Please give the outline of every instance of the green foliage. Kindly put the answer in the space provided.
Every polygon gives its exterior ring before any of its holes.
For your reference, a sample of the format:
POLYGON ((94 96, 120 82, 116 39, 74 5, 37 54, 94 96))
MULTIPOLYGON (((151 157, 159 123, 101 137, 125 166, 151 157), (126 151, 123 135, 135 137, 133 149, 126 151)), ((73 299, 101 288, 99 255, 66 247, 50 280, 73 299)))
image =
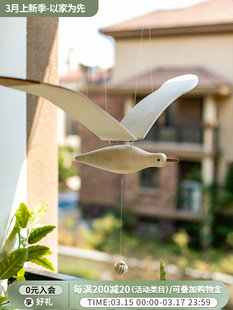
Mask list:
POLYGON ((166 280, 166 274, 164 266, 161 260, 160 263, 160 280, 166 280))
POLYGON ((23 266, 17 273, 17 277, 16 280, 19 281, 24 281, 25 279, 24 275, 25 277, 25 270, 23 266))
POLYGON ((233 164, 229 166, 228 170, 223 186, 218 192, 218 200, 219 208, 224 209, 228 208, 233 208, 233 164))
POLYGON ((219 248, 223 248, 230 245, 227 238, 230 233, 232 233, 232 218, 231 216, 227 217, 220 215, 222 214, 217 214, 214 220, 213 224, 212 235, 213 241, 213 245, 219 248))
POLYGON ((227 234, 226 241, 226 242, 229 246, 233 248, 233 231, 231 231, 231 232, 227 234))
POLYGON ((53 231, 55 227, 56 226, 41 226, 43 227, 39 227, 32 230, 28 238, 28 242, 29 244, 33 244, 38 242, 43 238, 49 233, 53 231))
MULTIPOLYGON (((132 213, 132 206, 130 205, 125 205, 124 203, 123 208, 123 229, 129 231, 134 231, 137 220, 136 216, 135 215, 133 211, 132 213)), ((120 202, 118 202, 114 207, 111 212, 112 213, 108 212, 107 214, 111 214, 118 219, 122 218, 121 217, 121 211, 120 202)))
POLYGON ((188 246, 189 242, 189 236, 185 230, 184 229, 180 229, 179 231, 174 234, 172 238, 174 242, 178 245, 182 254, 185 255, 187 254, 189 250, 188 246))
POLYGON ((230 205, 231 208, 233 205, 233 165, 230 165, 226 176, 225 179, 224 183, 222 187, 217 184, 214 184, 214 188, 212 188, 212 192, 211 193, 215 199, 214 201, 217 206, 218 207, 213 209, 216 211, 218 211, 227 206, 230 205))
POLYGON ((1 252, 0 253, 0 262, 2 261, 9 252, 11 252, 17 242, 19 242, 18 237, 18 233, 19 229, 18 228, 15 224, 9 236, 5 242, 4 246, 1 252))
POLYGON ((225 190, 231 193, 233 198, 233 165, 230 165, 225 179, 224 186, 225 190))
POLYGON ((233 165, 230 165, 227 172, 223 185, 220 185, 216 182, 211 185, 207 190, 211 198, 211 217, 210 217, 212 229, 211 234, 212 244, 217 246, 221 245, 222 248, 230 245, 228 235, 233 232, 232 230, 233 208, 233 165))
POLYGON ((1 296, 0 297, 0 305, 7 301, 9 299, 7 297, 1 296))
POLYGON ((86 247, 99 250, 105 251, 107 249, 105 248, 107 240, 111 240, 111 242, 115 244, 114 239, 117 233, 118 240, 119 238, 120 220, 115 218, 112 214, 108 214, 100 218, 93 221, 92 229, 90 230, 89 230, 85 228, 80 228, 79 230, 79 234, 86 247))
MULTIPOLYGON (((182 271, 188 267, 200 270, 207 270, 211 272, 230 272, 232 264, 230 257, 231 253, 227 253, 226 249, 222 248, 219 242, 217 248, 211 248, 206 251, 200 250, 197 242, 200 237, 201 224, 195 223, 180 222, 176 224, 185 229, 184 233, 179 231, 182 241, 178 243, 185 248, 188 246, 188 252, 183 254, 179 245, 173 241, 161 242, 156 239, 156 233, 150 237, 141 235, 136 232, 132 233, 126 230, 123 231, 123 250, 122 254, 126 257, 132 257, 145 260, 149 257, 156 261, 161 260, 165 266, 169 264, 174 264, 180 267, 182 271), (190 244, 195 236, 195 244, 196 251, 190 244)), ((79 259, 78 266, 75 258, 69 258, 65 256, 59 255, 59 272, 65 273, 88 279, 102 279, 102 272, 112 273, 112 264, 100 263, 79 259)), ((74 226, 71 225, 70 230, 67 234, 68 237, 63 239, 73 238, 73 245, 85 248, 99 249, 108 253, 115 254, 119 254, 119 246, 120 238, 119 229, 114 230, 101 242, 101 238, 97 237, 97 241, 93 243, 94 234, 92 229, 82 229, 85 236, 80 235, 80 229, 74 234, 74 226), (85 238, 88 233, 88 239, 85 238)), ((147 275, 146 269, 135 268, 130 268, 126 276, 129 279, 135 278, 144 280, 149 279, 154 276, 155 280, 158 275, 153 273, 154 271, 148 267, 149 271, 147 275)), ((229 226, 232 232, 232 222, 229 221, 229 226)), ((178 276, 185 276, 182 272, 178 276)), ((167 277, 170 275, 167 270, 167 277)))
POLYGON ((28 254, 27 261, 31 261, 32 260, 40 257, 45 255, 49 255, 53 253, 49 250, 49 248, 48 247, 39 245, 35 245, 37 246, 30 246, 27 248, 28 252, 28 254))
POLYGON ((45 268, 51 271, 55 271, 55 270, 52 264, 47 258, 43 257, 37 257, 39 258, 31 259, 31 262, 41 266, 44 268, 45 268))
POLYGON ((1 280, 10 278, 11 277, 17 275, 18 271, 22 268, 25 262, 27 261, 28 253, 27 249, 23 248, 25 249, 18 249, 8 254, 2 262, 1 261, 0 268, 0 278, 1 280))
POLYGON ((120 227, 120 221, 110 214, 107 215, 99 219, 94 220, 93 225, 93 229, 95 233, 103 235, 107 235, 110 234, 116 230, 118 230, 120 227))
POLYGON ((69 146, 61 146, 63 147, 59 147, 58 159, 59 173, 59 183, 65 183, 67 179, 67 178, 78 175, 77 174, 77 169, 73 164, 72 162, 73 154, 75 151, 75 149, 73 147, 69 146))
POLYGON ((64 274, 68 274, 79 278, 84 278, 88 280, 99 280, 100 278, 100 270, 99 265, 81 258, 80 257, 78 265, 77 263, 77 259, 73 257, 70 257, 59 255, 58 260, 58 271, 64 274))
POLYGON ((23 203, 21 203, 15 213, 15 216, 19 226, 22 228, 26 228, 26 227, 28 223, 28 221, 30 217, 31 213, 27 206, 23 203))
MULTIPOLYGON (((232 228, 233 212, 233 164, 229 165, 227 173, 223 184, 219 184, 218 182, 214 182, 209 186, 203 186, 203 203, 205 203, 205 198, 210 199, 210 209, 208 213, 205 217, 205 221, 211 228, 211 233, 204 238, 208 239, 208 243, 214 246, 223 248, 227 246, 232 246, 229 240, 230 240, 228 236, 231 232, 233 232, 232 228)), ((187 231, 190 237, 189 244, 190 248, 199 248, 203 240, 201 237, 202 233, 201 232, 203 228, 201 224, 192 223, 185 222, 187 223, 180 223, 179 226, 187 231)), ((184 178, 196 181, 201 181, 201 172, 199 168, 195 168, 190 172, 184 178)))
MULTIPOLYGON (((55 226, 44 226, 35 228, 33 226, 45 213, 48 207, 47 203, 42 203, 36 207, 35 211, 31 212, 25 204, 21 203, 15 213, 14 218, 15 223, 6 241, 0 254, 0 280, 14 278, 18 281, 25 280, 24 273, 25 275, 24 264, 29 261, 35 263, 48 269, 54 271, 52 264, 43 256, 49 255, 52 253, 47 246, 37 245, 29 246, 29 244, 37 243, 55 228, 55 226), (18 249, 12 251, 12 247, 16 238, 18 236, 18 249)), ((7 302, 7 298, 0 297, 0 303, 7 302)))
POLYGON ((48 206, 47 202, 43 202, 39 204, 31 214, 30 222, 32 223, 36 223, 37 222, 43 217, 46 212, 48 208, 48 206))
POLYGON ((193 168, 190 172, 186 174, 185 179, 194 181, 202 183, 202 174, 200 168, 197 166, 193 168))
POLYGON ((221 269, 224 273, 233 274, 233 255, 229 255, 220 260, 219 264, 221 269))

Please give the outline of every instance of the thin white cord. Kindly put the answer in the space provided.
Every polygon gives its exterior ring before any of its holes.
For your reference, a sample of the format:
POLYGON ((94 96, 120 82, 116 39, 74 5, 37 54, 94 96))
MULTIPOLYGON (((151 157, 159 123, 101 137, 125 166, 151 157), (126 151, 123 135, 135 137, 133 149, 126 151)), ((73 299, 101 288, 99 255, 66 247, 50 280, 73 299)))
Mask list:
MULTIPOLYGON (((105 75, 104 80, 104 89, 105 103, 105 111, 107 112, 108 107, 107 96, 107 78, 105 75)), ((104 35, 103 30, 102 28, 101 31, 102 35, 104 35)))
POLYGON ((89 83, 88 78, 88 69, 87 67, 86 78, 86 82, 85 80, 86 86, 86 96, 88 96, 88 92, 89 88, 88 90, 89 83))
POLYGON ((106 76, 104 79, 104 84, 105 98, 105 111, 107 112, 108 107, 107 94, 107 89, 106 76))
POLYGON ((138 83, 139 71, 139 66, 140 54, 142 49, 143 33, 144 29, 142 26, 141 33, 140 44, 138 53, 137 66, 137 71, 136 84, 135 89, 134 102, 134 106, 136 103, 136 99, 138 87, 138 83))
POLYGON ((151 37, 151 30, 150 21, 149 24, 148 32, 149 36, 149 43, 150 49, 149 47, 150 53, 150 69, 151 73, 150 71, 151 75, 150 73, 151 77, 150 75, 151 81, 151 88, 152 92, 154 91, 153 86, 153 76, 152 61, 152 46, 151 42, 152 44, 151 40, 152 42, 151 37))
POLYGON ((120 231, 120 256, 122 255, 122 251, 123 237, 123 177, 121 177, 121 203, 120 201, 121 207, 120 205, 121 209, 121 219, 120 226, 121 224, 120 231))

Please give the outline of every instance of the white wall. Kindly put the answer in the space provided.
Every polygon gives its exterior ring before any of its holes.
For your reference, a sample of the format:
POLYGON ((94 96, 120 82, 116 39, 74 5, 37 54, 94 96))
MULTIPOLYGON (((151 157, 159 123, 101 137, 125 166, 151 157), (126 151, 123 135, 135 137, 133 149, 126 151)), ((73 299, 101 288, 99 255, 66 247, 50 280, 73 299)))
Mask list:
MULTIPOLYGON (((18 91, 8 89, 4 87, 0 87, 0 248, 2 243, 10 215, 21 202, 26 202, 26 173, 27 175, 26 166, 26 94, 18 91)), ((26 18, 0 18, 0 75, 26 78, 26 18)))

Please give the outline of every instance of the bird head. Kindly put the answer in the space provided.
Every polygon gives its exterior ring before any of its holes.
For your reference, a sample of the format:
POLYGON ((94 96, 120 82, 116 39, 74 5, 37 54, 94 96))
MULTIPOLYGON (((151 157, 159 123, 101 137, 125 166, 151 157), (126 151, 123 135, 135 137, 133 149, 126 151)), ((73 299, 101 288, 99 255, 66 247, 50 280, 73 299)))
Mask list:
POLYGON ((176 162, 180 161, 176 158, 167 157, 165 154, 161 153, 156 153, 155 155, 154 153, 153 159, 155 168, 156 167, 163 167, 165 166, 167 162, 176 162))

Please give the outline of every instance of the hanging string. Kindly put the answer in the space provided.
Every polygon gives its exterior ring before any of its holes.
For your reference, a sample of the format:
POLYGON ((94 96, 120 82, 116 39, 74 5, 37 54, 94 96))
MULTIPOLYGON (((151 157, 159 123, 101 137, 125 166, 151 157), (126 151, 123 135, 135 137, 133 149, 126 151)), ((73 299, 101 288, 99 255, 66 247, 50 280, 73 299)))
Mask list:
POLYGON ((89 84, 88 71, 89 68, 87 68, 85 79, 85 82, 86 86, 85 84, 86 88, 86 96, 88 96, 88 91, 89 89, 88 88, 89 84))
MULTIPOLYGON (((121 191, 120 210, 121 214, 120 227, 120 243, 119 252, 120 257, 122 257, 123 238, 123 177, 121 177, 121 191)), ((121 259, 119 261, 115 263, 114 268, 114 270, 117 275, 121 275, 126 272, 128 271, 128 265, 121 259)))
MULTIPOLYGON (((104 98, 105 98, 104 100, 105 108, 106 113, 108 109, 107 92, 107 75, 105 75, 104 78, 104 98)), ((104 35, 103 30, 102 28, 101 31, 100 31, 102 35, 104 35)), ((105 74, 105 72, 102 73, 105 74)))
POLYGON ((149 51, 150 67, 150 73, 151 85, 151 89, 152 93, 154 91, 153 84, 153 76, 152 61, 152 47, 151 32, 151 24, 149 19, 148 36, 149 34, 149 51))
POLYGON ((104 78, 104 90, 105 104, 105 111, 107 112, 108 107, 107 96, 107 88, 106 75, 104 78))
POLYGON ((122 252, 123 236, 123 177, 121 177, 121 193, 120 208, 120 218, 121 216, 120 223, 120 256, 122 256, 122 252))
POLYGON ((144 30, 143 26, 141 30, 140 44, 138 53, 137 66, 137 71, 136 84, 135 88, 134 103, 133 105, 137 104, 136 103, 136 99, 138 87, 138 83, 139 71, 139 64, 140 56, 142 48, 143 34, 144 30))

